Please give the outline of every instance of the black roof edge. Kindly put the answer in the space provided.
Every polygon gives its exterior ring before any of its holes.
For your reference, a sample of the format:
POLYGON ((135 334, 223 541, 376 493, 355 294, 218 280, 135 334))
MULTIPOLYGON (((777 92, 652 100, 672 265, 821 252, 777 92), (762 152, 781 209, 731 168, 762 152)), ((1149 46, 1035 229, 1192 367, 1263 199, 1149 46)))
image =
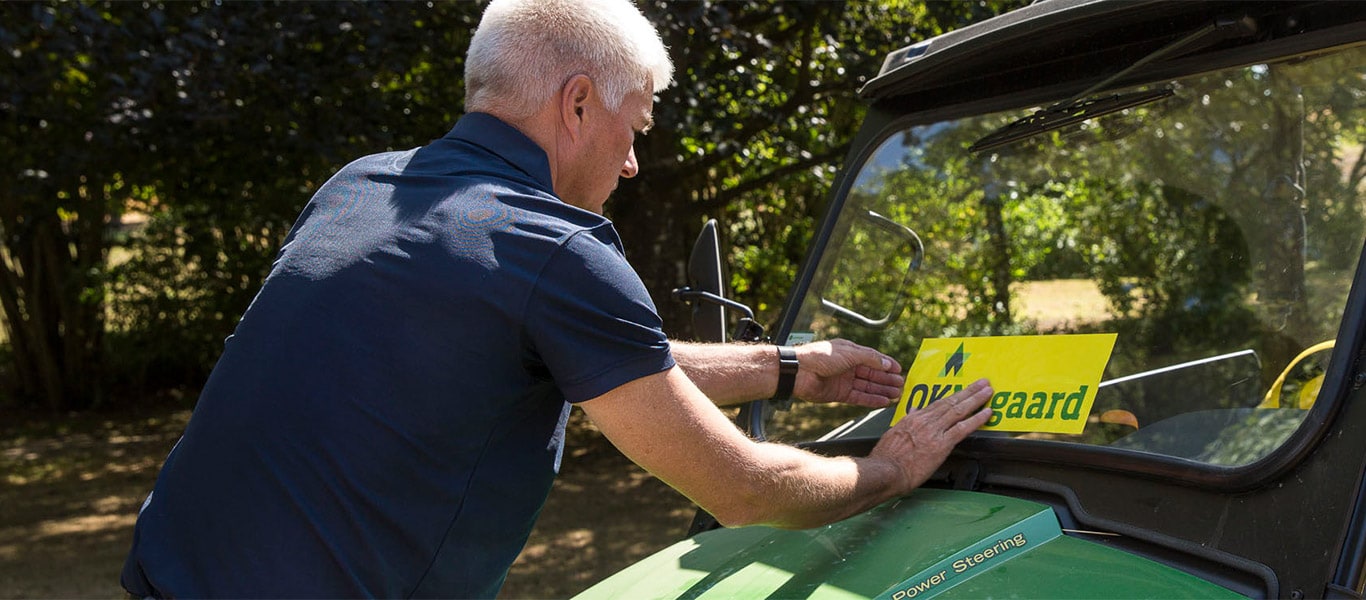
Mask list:
MULTIPOLYGON (((1095 15, 1116 10, 1111 0, 1041 0, 1027 6, 911 45, 892 52, 885 58, 878 76, 866 83, 859 91, 860 96, 866 98, 881 98, 886 89, 907 78, 951 64, 967 52, 978 53, 1036 34, 1040 28, 1054 28, 1060 23, 1086 19, 1095 15)), ((1126 6, 1139 8, 1160 0, 1122 0, 1126 6)))
MULTIPOLYGON (((1013 93, 1016 87, 1037 87, 1047 81, 1101 79, 1188 34, 1225 17, 1249 17, 1263 22, 1242 39, 1227 40, 1195 50, 1197 54, 1326 28, 1366 20, 1366 3, 1272 0, 1200 2, 1189 0, 1042 0, 1034 4, 895 51, 886 58, 880 75, 867 83, 858 93, 866 100, 875 101, 925 94, 942 98, 982 94, 987 81, 996 92, 1013 93)), ((1179 52, 1162 60, 1182 57, 1179 52)))

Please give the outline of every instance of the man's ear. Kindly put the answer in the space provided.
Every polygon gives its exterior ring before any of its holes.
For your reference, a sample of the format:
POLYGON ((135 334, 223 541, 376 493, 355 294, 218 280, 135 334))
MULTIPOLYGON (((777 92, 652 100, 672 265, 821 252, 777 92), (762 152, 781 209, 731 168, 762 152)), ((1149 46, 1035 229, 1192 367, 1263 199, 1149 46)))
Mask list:
POLYGON ((596 92, 592 79, 583 74, 577 74, 569 79, 560 91, 559 98, 561 125, 566 129, 573 140, 577 140, 583 129, 588 101, 596 92))

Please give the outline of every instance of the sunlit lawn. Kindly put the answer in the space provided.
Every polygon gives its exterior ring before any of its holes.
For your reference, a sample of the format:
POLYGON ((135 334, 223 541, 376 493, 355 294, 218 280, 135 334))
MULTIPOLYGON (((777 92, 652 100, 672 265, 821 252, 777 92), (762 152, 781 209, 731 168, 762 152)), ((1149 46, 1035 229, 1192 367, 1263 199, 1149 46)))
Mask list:
POLYGON ((1081 279, 1062 279, 1058 280, 1021 282, 1012 286, 1015 317, 1036 321, 1040 331, 1047 331, 1061 325, 1100 322, 1110 318, 1110 308, 1107 300, 1093 281, 1081 279))

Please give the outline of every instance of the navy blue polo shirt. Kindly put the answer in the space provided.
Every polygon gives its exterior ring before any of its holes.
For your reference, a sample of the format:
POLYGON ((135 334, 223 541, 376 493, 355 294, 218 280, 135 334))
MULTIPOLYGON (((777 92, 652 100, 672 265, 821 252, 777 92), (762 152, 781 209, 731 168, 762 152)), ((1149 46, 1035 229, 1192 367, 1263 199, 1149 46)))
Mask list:
POLYGON ((557 472, 570 405, 674 366, 654 305, 625 257, 613 225, 599 215, 564 204, 553 195, 547 156, 529 138, 494 117, 477 113, 464 116, 446 136, 418 149, 367 156, 343 168, 316 193, 289 234, 271 273, 225 346, 183 436, 168 458, 140 515, 121 583, 135 595, 206 597, 492 597, 527 538, 557 472))

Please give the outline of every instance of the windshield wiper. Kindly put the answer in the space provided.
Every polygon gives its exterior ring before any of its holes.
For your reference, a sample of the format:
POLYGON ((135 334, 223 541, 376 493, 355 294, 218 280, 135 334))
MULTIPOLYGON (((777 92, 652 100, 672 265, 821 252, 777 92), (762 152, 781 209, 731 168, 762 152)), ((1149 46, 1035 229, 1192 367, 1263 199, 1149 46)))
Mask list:
POLYGON ((1174 95, 1174 91, 1167 88, 1119 94, 1051 106, 1009 124, 978 140, 968 149, 975 153, 1004 146, 1044 132, 1052 131, 1093 118, 1163 99, 1174 95))
POLYGON ((1178 52, 1205 47, 1230 38, 1247 36, 1256 32, 1256 24, 1249 16, 1218 18, 1212 23, 1161 47, 1071 98, 1039 110, 1032 114, 1008 124, 979 139, 969 148, 970 152, 976 153, 1004 146, 1038 134, 1059 129, 1086 120, 1170 97, 1175 93, 1167 88, 1091 98, 1087 97, 1143 66, 1178 52))

